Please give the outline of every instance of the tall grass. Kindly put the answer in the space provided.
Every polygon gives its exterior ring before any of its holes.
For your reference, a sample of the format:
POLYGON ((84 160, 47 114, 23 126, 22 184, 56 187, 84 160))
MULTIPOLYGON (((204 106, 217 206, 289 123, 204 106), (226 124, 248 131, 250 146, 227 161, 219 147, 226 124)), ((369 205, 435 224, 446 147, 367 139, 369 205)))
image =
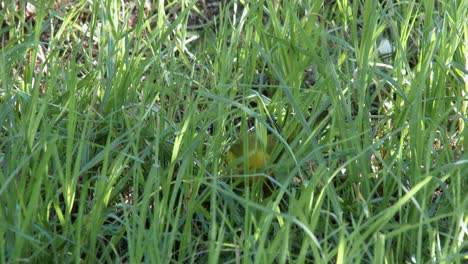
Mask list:
POLYGON ((427 263, 464 263, 467 259, 467 164, 465 130, 467 111, 467 5, 465 1, 288 1, 229 1, 220 7, 219 14, 205 19, 203 5, 194 1, 161 1, 152 3, 120 1, 79 1, 58 5, 51 2, 2 1, 0 36, 0 262, 64 262, 305 263, 427 263), (253 133, 275 139, 267 169, 243 174, 243 184, 234 185, 235 165, 227 163, 226 153, 233 143, 253 133), (267 180, 270 189, 247 182, 255 176, 267 180), (197 15, 206 24, 193 26, 197 15))

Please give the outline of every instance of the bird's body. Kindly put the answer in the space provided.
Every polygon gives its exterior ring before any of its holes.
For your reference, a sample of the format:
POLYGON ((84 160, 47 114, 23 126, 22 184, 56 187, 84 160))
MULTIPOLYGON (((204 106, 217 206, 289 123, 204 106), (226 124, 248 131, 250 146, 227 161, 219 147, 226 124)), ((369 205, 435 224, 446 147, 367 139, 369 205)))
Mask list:
MULTIPOLYGON (((247 135, 246 140, 238 139, 227 152, 227 162, 233 170, 235 176, 241 174, 248 175, 249 174, 262 173, 266 172, 266 167, 269 165, 272 146, 274 137, 270 135, 263 142, 256 134, 252 133, 247 135)), ((251 182, 258 182, 262 177, 252 177, 251 182)))

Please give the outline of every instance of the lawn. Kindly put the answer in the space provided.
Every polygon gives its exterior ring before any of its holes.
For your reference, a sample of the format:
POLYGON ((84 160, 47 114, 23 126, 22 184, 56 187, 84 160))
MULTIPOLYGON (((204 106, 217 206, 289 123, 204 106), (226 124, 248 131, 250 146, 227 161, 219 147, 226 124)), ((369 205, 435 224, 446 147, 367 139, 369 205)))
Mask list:
POLYGON ((105 0, 45 1, 3 0, 0 8, 0 263, 115 263, 468 263, 468 163, 466 131, 468 100, 468 4, 466 0, 440 1, 393 0, 327 1, 302 0, 218 1, 155 1, 105 0))

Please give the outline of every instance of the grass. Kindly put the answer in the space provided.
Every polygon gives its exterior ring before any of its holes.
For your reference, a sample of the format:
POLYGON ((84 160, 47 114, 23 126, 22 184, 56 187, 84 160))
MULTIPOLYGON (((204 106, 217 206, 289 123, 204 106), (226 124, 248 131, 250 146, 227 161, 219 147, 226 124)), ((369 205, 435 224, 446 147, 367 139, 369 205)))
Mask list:
POLYGON ((207 14, 204 6, 194 1, 170 1, 148 2, 78 0, 71 3, 2 1, 0 66, 0 263, 53 261, 57 262, 312 263, 466 263, 468 256, 468 219, 466 133, 468 91, 466 1, 313 1, 229 1, 214 14, 207 14), (244 187, 232 185, 230 178, 237 173, 226 161, 226 153, 235 140, 246 138, 250 132, 273 138, 272 160, 266 169, 245 173, 244 187), (266 178, 272 189, 267 193, 262 186, 245 184, 253 176, 266 178))

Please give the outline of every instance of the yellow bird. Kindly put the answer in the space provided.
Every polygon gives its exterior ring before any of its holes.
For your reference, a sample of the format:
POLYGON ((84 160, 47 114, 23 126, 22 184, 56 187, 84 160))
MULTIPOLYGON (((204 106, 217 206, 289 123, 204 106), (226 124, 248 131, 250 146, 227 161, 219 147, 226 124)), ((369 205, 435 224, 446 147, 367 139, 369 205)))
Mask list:
MULTIPOLYGON (((266 139, 262 141, 255 133, 249 133, 246 138, 248 140, 238 139, 227 152, 227 159, 228 165, 230 165, 232 169, 239 173, 248 174, 264 172, 271 159, 271 153, 273 148, 275 136, 273 135, 268 135, 266 139)), ((254 180, 256 182, 265 177, 251 177, 250 180, 251 184, 254 180)), ((235 178, 239 179, 241 178, 237 177, 235 178)))

